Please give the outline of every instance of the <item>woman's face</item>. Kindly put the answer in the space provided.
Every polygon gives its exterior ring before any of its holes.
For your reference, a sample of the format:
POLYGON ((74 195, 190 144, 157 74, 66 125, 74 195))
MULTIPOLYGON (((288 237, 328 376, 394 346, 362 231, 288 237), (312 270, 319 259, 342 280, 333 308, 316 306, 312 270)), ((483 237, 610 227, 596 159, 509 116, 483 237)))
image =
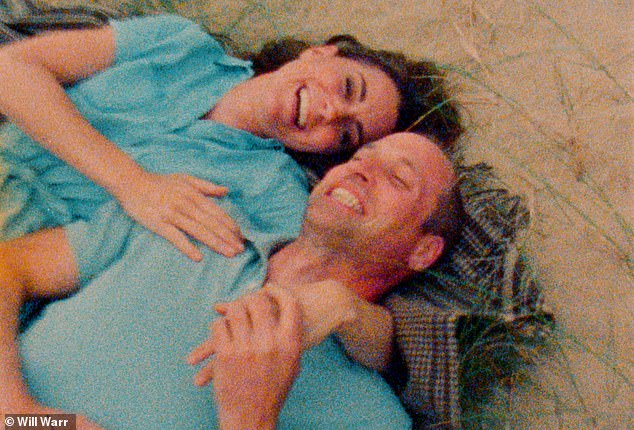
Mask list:
POLYGON ((396 85, 388 75, 377 67, 351 59, 338 56, 336 46, 329 45, 309 49, 303 52, 298 59, 288 63, 276 71, 259 76, 250 80, 252 103, 256 104, 251 124, 246 126, 248 130, 262 137, 279 139, 287 148, 302 152, 331 153, 352 150, 367 142, 376 140, 392 132, 396 124, 400 99, 396 85))

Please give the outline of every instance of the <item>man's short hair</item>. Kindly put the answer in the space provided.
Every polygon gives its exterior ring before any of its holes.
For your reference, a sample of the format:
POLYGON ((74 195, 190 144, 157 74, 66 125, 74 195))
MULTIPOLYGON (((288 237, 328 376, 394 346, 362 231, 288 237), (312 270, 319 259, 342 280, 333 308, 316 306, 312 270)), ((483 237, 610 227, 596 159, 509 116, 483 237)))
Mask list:
POLYGON ((460 190, 457 181, 453 181, 450 187, 445 188, 438 198, 436 206, 422 226, 422 231, 426 234, 432 234, 443 238, 444 242, 444 248, 440 258, 433 264, 436 265, 440 263, 454 246, 458 240, 464 215, 464 210, 460 190))

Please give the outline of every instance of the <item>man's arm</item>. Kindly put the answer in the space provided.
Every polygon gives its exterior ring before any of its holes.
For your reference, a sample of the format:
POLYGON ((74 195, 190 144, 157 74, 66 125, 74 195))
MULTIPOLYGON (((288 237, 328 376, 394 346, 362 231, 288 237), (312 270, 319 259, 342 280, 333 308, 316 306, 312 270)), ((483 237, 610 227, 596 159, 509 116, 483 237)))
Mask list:
POLYGON ((393 317, 385 307, 364 300, 355 295, 353 299, 354 317, 343 323, 336 329, 335 333, 352 359, 369 368, 382 372, 387 370, 393 350, 393 317))
POLYGON ((21 375, 19 353, 17 338, 19 313, 22 303, 27 299, 39 297, 55 298, 67 295, 74 291, 78 284, 78 270, 64 231, 60 228, 40 232, 0 244, 0 342, 3 346, 0 352, 0 384, 3 388, 0 392, 0 412, 7 413, 32 412, 40 407, 30 395, 21 375))

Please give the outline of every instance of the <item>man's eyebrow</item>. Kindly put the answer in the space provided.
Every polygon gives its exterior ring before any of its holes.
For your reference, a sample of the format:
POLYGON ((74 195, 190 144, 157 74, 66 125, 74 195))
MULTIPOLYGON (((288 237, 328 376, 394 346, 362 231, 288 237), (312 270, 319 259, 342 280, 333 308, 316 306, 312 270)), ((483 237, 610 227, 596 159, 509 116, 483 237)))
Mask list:
POLYGON ((408 158, 402 157, 400 161, 406 166, 414 172, 416 172, 416 169, 413 163, 408 158))

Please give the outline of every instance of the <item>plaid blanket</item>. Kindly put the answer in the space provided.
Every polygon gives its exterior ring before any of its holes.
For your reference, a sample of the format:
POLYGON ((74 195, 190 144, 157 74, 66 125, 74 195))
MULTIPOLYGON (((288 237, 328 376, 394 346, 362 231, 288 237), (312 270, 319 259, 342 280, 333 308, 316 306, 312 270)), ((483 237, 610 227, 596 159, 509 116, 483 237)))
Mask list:
MULTIPOLYGON (((400 363, 391 379, 397 392, 416 420, 418 428, 461 428, 463 421, 461 404, 465 403, 464 394, 484 381, 464 371, 468 361, 493 362, 496 357, 479 357, 476 355, 499 351, 498 361, 508 359, 509 348, 500 348, 511 337, 514 342, 531 342, 543 333, 542 329, 548 318, 541 310, 542 306, 537 283, 531 278, 517 245, 519 234, 527 228, 530 215, 519 197, 511 195, 495 178, 490 168, 484 164, 459 168, 459 184, 466 214, 460 241, 441 265, 401 286, 384 301, 395 319, 396 347, 400 363), (500 331, 510 335, 501 340, 500 331)), ((489 376, 492 370, 478 369, 489 376)))
POLYGON ((65 8, 37 8, 29 0, 0 0, 0 43, 16 40, 46 30, 66 28, 79 28, 103 24, 111 17, 115 17, 119 15, 116 11, 100 6, 93 5, 89 6, 80 6, 65 8))

